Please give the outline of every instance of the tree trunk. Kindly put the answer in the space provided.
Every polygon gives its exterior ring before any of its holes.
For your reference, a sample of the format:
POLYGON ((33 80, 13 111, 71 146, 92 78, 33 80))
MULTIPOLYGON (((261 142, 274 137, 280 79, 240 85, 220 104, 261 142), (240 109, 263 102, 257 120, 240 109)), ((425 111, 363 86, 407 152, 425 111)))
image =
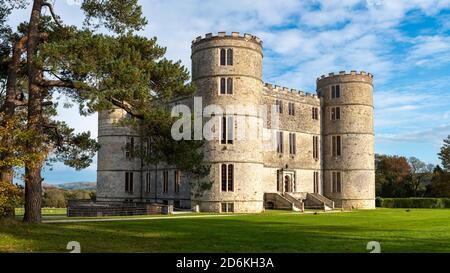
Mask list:
POLYGON ((34 166, 32 167, 27 167, 25 171, 25 206, 24 222, 29 223, 41 223, 41 211, 42 189, 41 166, 34 166))
POLYGON ((27 162, 25 170, 25 209, 24 222, 31 223, 40 223, 41 219, 42 180, 41 175, 41 168, 45 159, 43 155, 42 131, 41 123, 42 121, 42 90, 39 85, 38 81, 41 76, 41 73, 34 63, 39 39, 39 34, 38 27, 41 15, 41 11, 43 4, 43 0, 34 0, 28 31, 27 55, 29 90, 27 128, 31 133, 35 134, 34 140, 28 142, 26 149, 28 154, 42 155, 37 157, 33 162, 27 162))
MULTIPOLYGON (((13 49, 12 58, 8 66, 7 82, 6 91, 6 98, 4 108, 4 114, 2 122, 5 125, 12 120, 13 116, 14 117, 16 105, 16 86, 17 74, 19 69, 20 63, 20 56, 23 50, 24 44, 26 40, 26 37, 23 37, 13 45, 13 49)), ((0 181, 13 184, 13 166, 2 166, 0 169, 0 181)), ((0 156, 0 160, 6 162, 10 161, 13 156, 10 152, 3 152, 0 156)), ((12 147, 12 136, 6 136, 2 141, 6 147, 12 147)))

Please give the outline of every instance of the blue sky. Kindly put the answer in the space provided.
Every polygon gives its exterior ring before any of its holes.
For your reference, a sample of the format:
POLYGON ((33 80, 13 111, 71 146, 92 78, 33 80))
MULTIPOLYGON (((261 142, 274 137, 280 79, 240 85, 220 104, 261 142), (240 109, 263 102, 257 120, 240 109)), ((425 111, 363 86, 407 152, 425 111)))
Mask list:
MULTIPOLYGON (((190 69, 190 44, 194 38, 209 32, 236 31, 257 35, 264 41, 264 81, 310 92, 315 90, 315 80, 320 75, 343 70, 363 70, 375 74, 375 116, 376 152, 417 157, 424 161, 435 164, 439 163, 437 154, 444 138, 450 134, 450 0, 330 0, 324 1, 302 0, 284 0, 280 1, 266 0, 253 1, 247 0, 147 0, 141 2, 149 24, 141 34, 150 37, 156 36, 160 44, 167 47, 167 57, 180 61, 190 69)), ((80 181, 96 181, 96 163, 87 169, 77 172, 59 164, 54 165, 52 170, 46 169, 44 173, 45 181, 49 183, 80 181)), ((79 117, 75 109, 61 109, 59 119, 65 120, 79 131, 88 130, 97 135, 97 116, 79 117)), ((84 19, 76 0, 58 0, 55 5, 55 10, 66 24, 80 25, 84 19)), ((10 24, 14 26, 20 21, 29 17, 29 11, 18 11, 11 17, 10 24)))

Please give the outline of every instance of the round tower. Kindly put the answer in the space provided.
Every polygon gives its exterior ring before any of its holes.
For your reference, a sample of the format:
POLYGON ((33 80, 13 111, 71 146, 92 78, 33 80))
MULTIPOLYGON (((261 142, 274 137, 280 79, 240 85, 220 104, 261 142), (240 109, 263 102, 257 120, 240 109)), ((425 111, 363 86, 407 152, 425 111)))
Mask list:
POLYGON ((98 141, 100 148, 98 152, 97 165, 97 200, 102 201, 121 201, 132 200, 137 201, 140 197, 140 162, 133 157, 134 147, 139 144, 139 135, 135 133, 131 127, 123 126, 119 126, 119 122, 123 119, 130 118, 126 111, 115 107, 111 110, 101 111, 98 114, 98 141))
POLYGON ((341 72, 337 75, 331 73, 327 76, 323 76, 317 79, 317 92, 322 98, 323 169, 324 195, 336 202, 336 207, 351 208, 362 208, 366 209, 375 208, 375 179, 374 160, 373 93, 373 76, 369 73, 352 71, 349 73, 341 72))
MULTIPOLYGON (((223 32, 219 32, 218 35, 208 34, 204 37, 197 37, 192 44, 192 79, 197 88, 196 96, 202 97, 203 108, 209 105, 219 106, 224 112, 224 116, 216 113, 217 119, 215 130, 218 130, 218 138, 207 142, 205 149, 205 158, 211 165, 211 172, 210 179, 213 183, 211 190, 204 192, 201 197, 193 197, 193 204, 199 204, 202 211, 230 212, 259 212, 263 210, 263 204, 264 194, 262 188, 262 177, 263 169, 262 146, 262 119, 258 114, 257 110, 262 98, 262 61, 263 57, 261 40, 253 35, 247 34, 241 35, 237 32, 232 32, 230 36, 223 32), (229 112, 231 106, 238 106, 229 112)), ((205 117, 202 121, 206 122, 211 119, 205 117)))

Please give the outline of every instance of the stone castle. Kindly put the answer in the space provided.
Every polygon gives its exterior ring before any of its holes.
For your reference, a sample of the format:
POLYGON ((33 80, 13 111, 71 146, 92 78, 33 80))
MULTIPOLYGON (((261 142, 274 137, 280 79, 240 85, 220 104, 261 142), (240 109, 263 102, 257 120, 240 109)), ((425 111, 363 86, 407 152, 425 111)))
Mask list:
MULTIPOLYGON (((263 54, 262 41, 254 35, 219 32, 218 35, 208 34, 204 37, 198 37, 192 43, 192 79, 197 88, 196 96, 201 97, 204 105, 214 104, 224 107, 237 104, 249 106, 268 105, 268 115, 275 111, 280 119, 276 127, 261 115, 245 115, 244 129, 254 130, 253 125, 259 124, 264 132, 251 139, 236 139, 237 113, 219 118, 220 138, 205 142, 204 152, 207 163, 211 164, 210 180, 212 187, 198 195, 192 194, 191 184, 188 177, 174 167, 162 164, 157 166, 146 166, 132 155, 132 147, 139 142, 139 135, 129 128, 117 126, 116 122, 128 114, 120 109, 99 113, 98 138, 101 147, 98 153, 97 201, 132 201, 166 203, 181 208, 196 208, 201 211, 216 212, 260 212, 267 208, 286 208, 299 209, 303 206, 330 209, 335 207, 371 209, 375 207, 374 136, 373 121, 373 76, 369 73, 357 71, 333 73, 317 79, 317 95, 262 82, 262 66, 263 54), (263 149, 263 134, 274 135, 276 144, 274 150, 263 149)), ((193 98, 182 98, 174 103, 192 105, 193 98)))

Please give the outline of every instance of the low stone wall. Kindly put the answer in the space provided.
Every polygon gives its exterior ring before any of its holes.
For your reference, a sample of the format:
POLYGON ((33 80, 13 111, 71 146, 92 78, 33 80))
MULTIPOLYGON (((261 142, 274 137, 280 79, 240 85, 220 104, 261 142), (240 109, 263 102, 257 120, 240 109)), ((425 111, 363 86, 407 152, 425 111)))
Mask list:
POLYGON ((89 217, 112 216, 124 216, 143 215, 166 214, 173 214, 173 206, 153 203, 133 202, 103 202, 87 200, 69 200, 67 211, 67 217, 89 217))

